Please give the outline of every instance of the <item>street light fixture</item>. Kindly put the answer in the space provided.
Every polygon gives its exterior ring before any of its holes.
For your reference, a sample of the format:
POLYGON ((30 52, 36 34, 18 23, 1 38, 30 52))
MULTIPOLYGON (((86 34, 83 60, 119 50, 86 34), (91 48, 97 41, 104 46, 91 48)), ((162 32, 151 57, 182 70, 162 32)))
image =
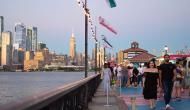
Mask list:
POLYGON ((93 29, 93 26, 91 17, 89 9, 87 7, 87 0, 84 1, 86 2, 84 2, 81 0, 77 0, 78 5, 81 6, 81 4, 85 15, 85 78, 88 77, 88 71, 87 73, 88 69, 88 21, 90 23, 93 40, 94 38, 96 43, 97 41, 97 39, 95 37, 95 33, 93 29))
MULTIPOLYGON (((104 60, 103 65, 105 64, 106 57, 105 59, 106 55, 106 51, 105 46, 103 47, 104 51, 104 55, 103 62, 104 60)), ((100 35, 104 38, 101 39, 104 40, 104 43, 106 38, 105 36, 106 35, 100 35)))
POLYGON ((164 50, 166 55, 168 53, 169 47, 168 49, 167 45, 165 45, 164 50))

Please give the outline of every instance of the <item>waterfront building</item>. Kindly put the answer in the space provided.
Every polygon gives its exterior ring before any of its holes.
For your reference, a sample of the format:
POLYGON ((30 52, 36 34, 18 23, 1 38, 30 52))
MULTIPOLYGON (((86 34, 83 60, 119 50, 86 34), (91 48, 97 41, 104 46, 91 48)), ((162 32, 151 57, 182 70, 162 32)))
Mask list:
POLYGON ((101 68, 104 64, 104 48, 99 48, 99 51, 97 53, 97 67, 101 68))
POLYGON ((38 42, 37 49, 39 51, 43 50, 43 49, 47 48, 45 43, 41 42, 38 42))
POLYGON ((57 65, 65 65, 63 66, 68 65, 68 56, 66 55, 62 55, 52 54, 51 57, 52 55, 51 66, 52 64, 57 65))
POLYGON ((84 66, 84 58, 82 53, 78 53, 77 56, 77 65, 82 66, 84 66))
POLYGON ((37 51, 38 44, 37 41, 37 37, 38 39, 37 34, 37 27, 28 27, 27 30, 27 39, 26 40, 27 44, 26 42, 27 46, 26 44, 27 48, 26 50, 29 51, 35 51, 33 52, 37 51))
POLYGON ((26 51, 25 54, 25 59, 24 60, 26 61, 35 59, 34 58, 34 52, 32 51, 26 51))
POLYGON ((50 64, 51 60, 50 53, 49 55, 49 50, 46 48, 41 51, 39 51, 35 52, 34 60, 38 60, 44 62, 44 64, 50 64))
POLYGON ((118 53, 116 51, 115 56, 116 54, 115 59, 116 63, 118 63, 118 53))
POLYGON ((123 61, 123 57, 124 59, 123 55, 123 51, 119 51, 118 54, 118 64, 122 63, 123 61))
POLYGON ((45 58, 44 57, 43 52, 39 51, 34 53, 36 54, 35 55, 34 60, 44 61, 45 58))
POLYGON ((50 51, 46 48, 41 51, 39 51, 35 52, 34 58, 33 55, 33 51, 27 52, 25 53, 24 68, 25 71, 34 70, 44 69, 42 68, 46 65, 49 65, 51 62, 51 58, 49 52, 50 51))
POLYGON ((32 51, 32 29, 27 28, 27 32, 26 41, 26 51, 32 51))
POLYGON ((46 65, 47 63, 47 65, 51 64, 52 57, 51 59, 50 53, 48 48, 45 48, 41 51, 43 52, 44 60, 44 64, 46 65))
POLYGON ((70 55, 70 59, 73 63, 75 61, 76 53, 76 43, 74 35, 74 33, 72 33, 70 40, 70 52, 69 57, 70 55))
POLYGON ((16 44, 20 46, 17 48, 16 46, 15 49, 21 48, 25 51, 26 49, 26 28, 24 24, 22 23, 16 23, 15 26, 15 31, 14 44, 16 44))
POLYGON ((123 56, 124 57, 120 58, 124 60, 120 62, 126 62, 130 61, 128 62, 138 65, 141 63, 143 63, 147 62, 151 59, 155 57, 156 57, 156 56, 149 53, 147 52, 149 51, 139 48, 139 44, 136 42, 132 42, 131 44, 131 48, 129 48, 125 50, 123 50, 123 56))
POLYGON ((109 62, 112 58, 112 57, 111 53, 107 53, 106 58, 109 62))
POLYGON ((37 27, 28 27, 27 30, 27 50, 30 51, 35 51, 33 52, 37 51, 37 46, 39 45, 37 43, 38 39, 37 41, 38 37, 38 32, 37 27))
POLYGON ((23 48, 18 48, 18 64, 19 64, 23 65, 24 63, 24 56, 25 50, 24 52, 23 48))
POLYGON ((1 63, 2 65, 6 65, 10 66, 12 63, 12 40, 13 40, 12 36, 12 32, 8 31, 6 32, 2 32, 2 53, 1 60, 2 58, 1 63))
POLYGON ((0 16, 0 66, 1 64, 1 58, 2 44, 2 33, 4 30, 4 17, 2 16, 0 16))
MULTIPOLYGON (((174 64, 176 63, 176 59, 183 59, 189 57, 190 57, 190 54, 170 54, 170 62, 174 64)), ((164 62, 164 55, 160 56, 156 58, 157 62, 156 61, 157 65, 159 65, 164 62)))
POLYGON ((43 68, 44 67, 44 63, 42 61, 36 60, 25 60, 24 63, 24 71, 37 70, 39 70, 43 68))
POLYGON ((2 16, 0 16, 0 35, 4 30, 4 17, 2 16))
POLYGON ((12 60, 13 64, 18 64, 18 49, 15 49, 14 44, 13 47, 13 55, 12 53, 13 57, 12 59, 13 61, 12 60))

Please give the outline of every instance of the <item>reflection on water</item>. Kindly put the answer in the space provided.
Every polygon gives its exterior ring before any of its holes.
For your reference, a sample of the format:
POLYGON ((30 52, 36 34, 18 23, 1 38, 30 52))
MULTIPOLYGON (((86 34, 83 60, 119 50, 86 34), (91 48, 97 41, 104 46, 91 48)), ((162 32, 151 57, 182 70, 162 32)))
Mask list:
POLYGON ((11 101, 18 100, 23 97, 30 96, 33 94, 37 94, 41 92, 49 90, 65 84, 68 83, 81 79, 84 77, 84 72, 31 72, 27 73, 21 72, 23 73, 9 72, 0 72, 0 105, 7 103, 11 101))

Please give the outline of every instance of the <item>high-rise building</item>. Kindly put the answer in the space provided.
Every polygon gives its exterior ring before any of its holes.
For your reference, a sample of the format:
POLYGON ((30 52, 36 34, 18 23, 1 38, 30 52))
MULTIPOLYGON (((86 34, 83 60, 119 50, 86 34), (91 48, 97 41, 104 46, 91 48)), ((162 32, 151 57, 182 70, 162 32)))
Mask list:
POLYGON ((14 64, 18 64, 18 49, 15 49, 15 45, 13 45, 13 52, 12 56, 13 54, 12 61, 13 66, 14 64))
POLYGON ((24 55, 25 51, 21 48, 19 48, 18 51, 18 64, 19 64, 23 65, 24 63, 24 57, 25 53, 24 55))
POLYGON ((75 38, 73 32, 72 35, 70 39, 70 56, 71 60, 73 60, 74 62, 76 55, 76 43, 75 38))
POLYGON ((13 37, 12 39, 12 33, 8 31, 9 32, 2 32, 2 54, 1 59, 2 57, 1 64, 4 65, 11 65, 12 63, 12 41, 13 37))
POLYGON ((26 51, 25 54, 25 61, 32 60, 34 59, 34 52, 32 51, 26 51))
POLYGON ((27 41, 26 46, 26 50, 29 51, 37 51, 37 27, 31 27, 27 28, 27 32, 26 43, 27 41))
POLYGON ((0 16, 0 35, 4 30, 4 17, 2 16, 0 16))
POLYGON ((32 49, 32 30, 28 28, 27 27, 27 31, 26 42, 26 51, 31 51, 32 49))
POLYGON ((4 20, 3 16, 0 16, 0 66, 1 64, 1 58, 2 44, 2 33, 4 30, 4 20))
POLYGON ((46 44, 42 42, 38 42, 37 50, 40 51, 46 48, 46 44))
MULTIPOLYGON (((15 26, 15 31, 14 44, 18 44, 20 49, 21 47, 25 52, 26 48, 26 28, 24 24, 22 23, 16 23, 15 26)), ((19 48, 14 48, 17 49, 19 48)))
MULTIPOLYGON (((118 64, 122 63, 123 61, 124 54, 123 51, 119 51, 118 54, 118 64)), ((126 53, 126 55, 127 55, 127 54, 126 53)))

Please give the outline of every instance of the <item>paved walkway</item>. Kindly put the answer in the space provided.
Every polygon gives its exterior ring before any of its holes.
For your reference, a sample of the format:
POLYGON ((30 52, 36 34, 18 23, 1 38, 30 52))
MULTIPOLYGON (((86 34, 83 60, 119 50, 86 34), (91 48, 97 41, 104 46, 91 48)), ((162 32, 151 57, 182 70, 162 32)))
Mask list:
POLYGON ((118 96, 117 98, 118 94, 116 92, 116 90, 112 89, 109 95, 109 100, 107 105, 107 97, 103 91, 103 84, 101 83, 97 90, 95 95, 92 100, 93 101, 89 103, 89 110, 128 110, 126 105, 123 100, 121 100, 118 96))
MULTIPOLYGON (((142 93, 142 88, 138 87, 139 88, 130 87, 128 88, 122 88, 121 91, 121 97, 125 102, 126 105, 128 105, 128 109, 131 110, 131 97, 136 97, 136 102, 135 100, 137 110, 150 110, 148 106, 148 104, 144 99, 142 93)), ((188 93, 189 92, 185 91, 182 96, 182 100, 180 101, 175 100, 177 99, 172 99, 171 103, 170 104, 174 109, 175 110, 190 110, 190 96, 189 98, 188 93)), ((164 102, 163 97, 159 98, 158 97, 156 109, 154 110, 164 110, 164 106, 165 106, 164 102)))

